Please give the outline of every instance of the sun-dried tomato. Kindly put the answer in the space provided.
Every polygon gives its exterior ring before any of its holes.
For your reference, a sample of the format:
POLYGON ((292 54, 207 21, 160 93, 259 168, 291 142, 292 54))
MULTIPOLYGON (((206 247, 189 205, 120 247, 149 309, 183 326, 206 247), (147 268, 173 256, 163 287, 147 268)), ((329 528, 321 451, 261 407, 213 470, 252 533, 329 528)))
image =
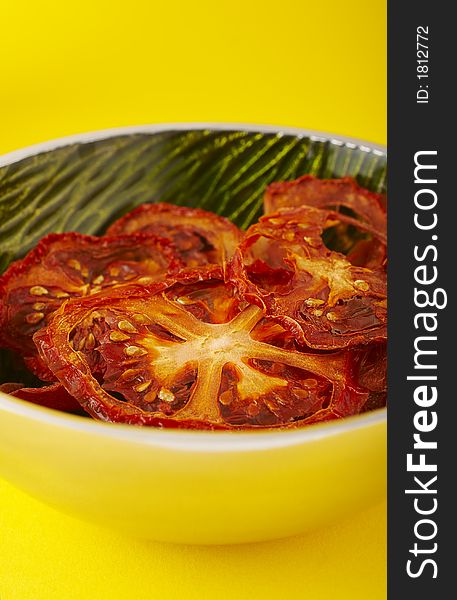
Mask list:
POLYGON ((85 414, 80 404, 66 390, 63 385, 59 383, 55 383, 51 385, 39 388, 31 388, 25 387, 20 383, 8 383, 0 385, 0 391, 21 399, 26 400, 40 406, 69 413, 83 415, 85 414))
POLYGON ((166 276, 182 265, 174 249, 167 240, 144 234, 104 237, 85 236, 77 233, 49 234, 23 259, 12 264, 0 279, 0 345, 16 350, 27 358, 29 368, 44 380, 49 379, 49 374, 36 355, 36 349, 32 339, 33 334, 46 324, 49 317, 65 300, 96 294, 107 288, 134 283, 146 285, 166 276))
MULTIPOLYGON (((343 254, 329 250, 322 241, 322 234, 327 228, 339 223, 353 223, 353 218, 331 211, 304 207, 293 209, 283 209, 261 218, 259 222, 248 229, 244 240, 235 253, 230 270, 230 277, 242 298, 265 309, 267 315, 292 332, 301 344, 317 349, 336 349, 386 339, 386 276, 384 268, 378 267, 372 269, 353 265, 343 254)), ((370 225, 358 224, 362 228, 370 232, 370 225)))
POLYGON ((169 239, 174 243, 186 265, 190 267, 211 264, 217 264, 224 267, 233 254, 242 237, 242 232, 231 222, 225 218, 199 208, 192 208, 162 203, 144 204, 124 216, 110 226, 107 232, 108 236, 141 231, 151 233, 169 239))
POLYGON ((386 406, 387 396, 387 345, 385 341, 378 343, 373 343, 361 346, 354 349, 352 364, 353 371, 352 376, 353 380, 357 382, 357 385, 368 392, 368 397, 360 412, 365 412, 386 406))
POLYGON ((274 182, 267 187, 264 198, 264 205, 265 213, 275 212, 282 208, 294 208, 307 206, 338 211, 342 210, 352 214, 358 221, 369 226, 370 230, 363 231, 354 227, 354 223, 340 222, 325 233, 327 244, 334 250, 344 252, 352 264, 369 268, 373 268, 384 265, 386 261, 386 240, 387 228, 385 195, 374 193, 358 185, 354 179, 349 177, 338 179, 319 179, 311 175, 305 175, 295 180, 284 182, 274 182))
POLYGON ((368 391, 359 388, 353 374, 356 364, 353 351, 327 353, 296 350, 291 333, 278 324, 266 319, 262 310, 237 298, 231 285, 223 282, 216 271, 207 270, 195 283, 189 277, 156 294, 136 292, 130 295, 114 291, 69 303, 52 315, 48 326, 35 334, 34 338, 41 355, 57 378, 93 417, 107 421, 167 427, 234 429, 249 427, 290 427, 360 413, 368 397, 368 391), (94 377, 86 348, 90 335, 103 366, 98 377, 94 377))
POLYGON ((383 343, 371 344, 360 352, 356 360, 358 373, 357 380, 360 386, 373 392, 385 392, 387 388, 387 346, 385 342, 383 343))
POLYGON ((307 206, 318 208, 338 210, 341 206, 352 210, 359 219, 368 224, 377 232, 385 236, 387 226, 386 219, 385 196, 370 191, 359 186, 353 178, 349 177, 334 179, 319 179, 311 175, 305 175, 293 181, 274 182, 268 186, 264 198, 264 214, 275 212, 281 208, 289 208, 307 206))

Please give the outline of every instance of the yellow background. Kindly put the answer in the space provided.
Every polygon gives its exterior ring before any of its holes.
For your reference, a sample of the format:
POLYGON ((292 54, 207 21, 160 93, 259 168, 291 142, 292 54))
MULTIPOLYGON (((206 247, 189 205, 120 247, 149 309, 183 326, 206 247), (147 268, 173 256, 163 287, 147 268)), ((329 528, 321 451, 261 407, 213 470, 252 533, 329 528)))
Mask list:
MULTIPOLYGON (((384 143, 386 135, 386 0, 328 0, 324 3, 301 0, 212 0, 176 1, 132 0, 28 1, 0 0, 0 153, 62 135, 114 126, 161 122, 192 121, 223 121, 290 125, 329 131, 384 143)), ((256 599, 280 598, 320 600, 381 599, 386 596, 386 570, 385 503, 323 530, 289 540, 241 547, 198 548, 174 546, 133 540, 66 517, 34 501, 0 480, 0 600, 129 600, 181 598, 256 599)))

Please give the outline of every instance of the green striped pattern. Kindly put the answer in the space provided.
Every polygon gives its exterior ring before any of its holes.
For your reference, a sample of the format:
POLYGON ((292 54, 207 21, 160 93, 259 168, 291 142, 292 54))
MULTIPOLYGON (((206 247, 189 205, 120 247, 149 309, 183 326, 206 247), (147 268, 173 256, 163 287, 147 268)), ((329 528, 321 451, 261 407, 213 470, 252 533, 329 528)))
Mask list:
POLYGON ((351 175, 356 177, 360 184, 375 191, 386 191, 386 159, 384 155, 350 144, 318 140, 305 136, 239 131, 197 130, 171 131, 123 135, 89 143, 74 144, 43 153, 0 168, 0 273, 15 258, 22 256, 46 234, 52 232, 75 231, 90 234, 99 234, 115 219, 142 203, 162 201, 204 208, 227 216, 244 229, 261 214, 263 192, 266 185, 275 180, 292 179, 308 172, 324 178, 351 175))

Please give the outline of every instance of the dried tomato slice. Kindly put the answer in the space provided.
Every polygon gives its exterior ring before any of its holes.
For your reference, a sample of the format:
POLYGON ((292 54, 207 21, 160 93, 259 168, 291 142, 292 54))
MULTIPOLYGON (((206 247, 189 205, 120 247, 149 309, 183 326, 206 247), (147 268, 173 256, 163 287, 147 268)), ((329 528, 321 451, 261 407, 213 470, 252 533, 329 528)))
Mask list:
POLYGON ((39 388, 31 388, 25 387, 20 383, 7 383, 0 385, 0 391, 44 407, 69 413, 83 415, 85 414, 81 406, 66 390, 60 383, 55 383, 51 385, 39 388))
MULTIPOLYGON (((380 267, 371 269, 354 265, 341 253, 330 251, 322 241, 322 231, 338 222, 352 223, 354 219, 334 212, 304 207, 295 209, 283 209, 261 218, 259 222, 248 229, 244 240, 235 253, 230 269, 230 278, 243 298, 263 308, 267 315, 295 334, 299 343, 317 349, 337 349, 386 338, 386 271, 380 267)), ((370 230, 369 225, 359 224, 363 228, 370 230)))
POLYGON ((40 361, 35 359, 36 349, 32 339, 33 334, 45 325, 50 315, 67 299, 95 294, 107 288, 134 282, 146 285, 174 271, 182 265, 174 249, 167 240, 144 234, 139 234, 100 238, 76 233, 49 234, 23 259, 12 264, 0 279, 0 345, 16 350, 26 357, 34 357, 28 363, 29 368, 42 378, 47 379, 47 373, 40 361))
POLYGON ((386 270, 387 264, 387 251, 386 244, 377 239, 367 240, 362 239, 355 243, 347 254, 347 258, 350 263, 356 266, 364 267, 370 269, 375 269, 381 267, 386 270))
POLYGON ((311 175, 305 175, 293 181, 274 182, 268 186, 264 198, 264 212, 267 214, 285 207, 289 208, 305 206, 327 209, 338 209, 342 206, 350 209, 364 222, 368 224, 378 233, 385 236, 387 227, 385 204, 385 196, 370 191, 359 186, 353 178, 349 177, 334 179, 319 179, 311 175))
MULTIPOLYGON (((25 366, 31 373, 37 377, 42 381, 47 382, 55 382, 55 378, 53 374, 39 356, 37 354, 33 356, 29 355, 23 357, 23 361, 25 366)), ((25 350, 28 352, 36 352, 36 348, 35 346, 30 350, 25 350)))
POLYGON ((361 352, 357 360, 358 366, 358 373, 357 380, 362 387, 374 392, 385 392, 387 388, 387 346, 385 342, 383 343, 372 344, 363 352, 361 352))
POLYGON ((225 218, 199 208, 192 208, 162 203, 144 204, 127 214, 111 225, 107 231, 107 235, 116 235, 141 231, 155 234, 173 241, 186 265, 190 267, 211 264, 217 264, 224 267, 233 254, 242 237, 242 232, 235 225, 225 218))
POLYGON ((352 264, 369 268, 375 268, 386 264, 386 240, 387 228, 385 195, 377 194, 359 186, 354 179, 349 177, 337 179, 319 179, 311 175, 305 175, 295 180, 286 182, 274 182, 267 187, 264 198, 264 205, 265 213, 270 213, 283 208, 290 208, 306 206, 339 211, 349 209, 360 222, 370 227, 370 232, 366 231, 362 234, 355 228, 353 223, 339 222, 332 231, 326 233, 327 242, 333 250, 344 252, 352 264))
POLYGON ((214 272, 206 271, 206 280, 190 283, 179 282, 157 294, 138 293, 128 296, 113 292, 69 303, 53 315, 48 326, 35 334, 34 338, 41 355, 57 378, 93 417, 107 421, 166 427, 233 429, 249 427, 291 427, 360 412, 368 397, 367 392, 358 389, 353 379, 353 353, 349 351, 334 353, 304 353, 291 348, 291 334, 279 325, 266 319, 261 309, 236 298, 231 285, 217 279, 214 272), (94 348, 103 362, 102 374, 95 379, 82 339, 94 339, 94 348))
POLYGON ((362 409, 362 413, 385 406, 387 399, 387 343, 380 343, 370 344, 365 350, 360 352, 359 356, 355 359, 354 364, 357 370, 357 374, 356 378, 359 385, 369 391, 369 396, 362 409))

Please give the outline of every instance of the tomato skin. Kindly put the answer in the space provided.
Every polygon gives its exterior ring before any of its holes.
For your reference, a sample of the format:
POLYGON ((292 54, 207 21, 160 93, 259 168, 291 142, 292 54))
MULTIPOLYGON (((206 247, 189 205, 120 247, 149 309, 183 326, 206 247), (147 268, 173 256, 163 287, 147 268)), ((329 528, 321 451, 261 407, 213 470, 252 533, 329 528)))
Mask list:
POLYGON ((264 198, 264 204, 265 214, 275 212, 281 208, 289 208, 306 206, 326 209, 343 206, 352 210, 364 222, 372 227, 377 233, 385 236, 387 228, 385 196, 370 191, 358 185, 356 181, 350 177, 335 179, 319 179, 311 175, 305 175, 292 181, 282 182, 274 182, 267 187, 264 198))
POLYGON ((361 350, 355 358, 354 366, 357 371, 356 379, 360 386, 369 390, 374 393, 385 393, 387 389, 387 344, 384 342, 371 344, 361 350))
MULTIPOLYGON (((42 381, 47 382, 55 382, 55 377, 40 356, 35 355, 33 356, 24 356, 23 361, 26 367, 31 373, 37 377, 42 381)), ((36 347, 34 345, 33 351, 37 352, 36 351, 36 347)))
POLYGON ((242 232, 231 222, 225 218, 199 208, 193 208, 163 203, 141 205, 112 224, 107 231, 107 235, 115 235, 138 232, 138 231, 152 233, 171 240, 176 246, 181 258, 187 266, 192 268, 205 265, 220 265, 224 269, 242 238, 242 232))
POLYGON ((350 218, 332 211, 304 207, 288 209, 284 208, 261 218, 259 222, 248 229, 244 239, 235 253, 229 269, 229 279, 237 289, 240 297, 264 309, 267 315, 292 332, 302 345, 317 349, 338 349, 386 339, 386 276, 384 267, 377 266, 372 269, 351 264, 343 254, 328 250, 322 239, 322 233, 328 225, 337 222, 354 222, 350 218))
POLYGON ((7 393, 13 396, 40 406, 72 414, 83 415, 85 414, 81 406, 74 397, 67 392, 63 385, 57 383, 39 388, 28 388, 19 383, 8 383, 0 385, 0 391, 7 393))
POLYGON ((60 234, 49 234, 23 259, 12 264, 0 278, 0 345, 17 351, 29 360, 29 368, 39 377, 49 380, 49 372, 36 355, 36 349, 32 339, 33 334, 47 323, 50 316, 61 304, 69 299, 99 293, 104 289, 144 279, 151 282, 177 272, 183 265, 169 241, 146 234, 138 234, 97 238, 72 232, 60 234))

